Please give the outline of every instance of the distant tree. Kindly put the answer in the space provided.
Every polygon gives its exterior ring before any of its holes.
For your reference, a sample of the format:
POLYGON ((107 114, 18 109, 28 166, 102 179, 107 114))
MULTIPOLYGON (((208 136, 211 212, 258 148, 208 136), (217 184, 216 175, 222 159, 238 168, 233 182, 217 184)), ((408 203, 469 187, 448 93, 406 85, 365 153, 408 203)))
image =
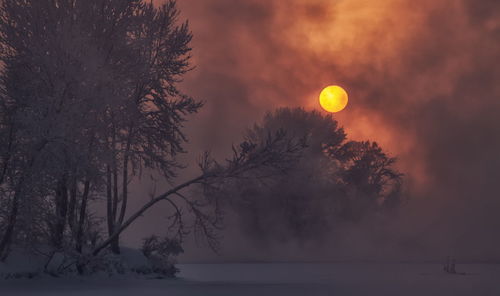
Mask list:
POLYGON ((361 219, 364 215, 381 210, 388 210, 397 208, 401 201, 401 196, 402 174, 397 171, 394 167, 396 159, 388 156, 377 143, 368 141, 362 142, 351 141, 344 144, 340 150, 328 155, 339 159, 342 165, 339 170, 339 174, 345 195, 343 199, 342 214, 346 219, 357 220, 361 219))
POLYGON ((359 220, 368 215, 381 212, 385 209, 396 208, 400 200, 401 176, 394 168, 395 159, 388 157, 376 143, 364 142, 346 141, 346 135, 331 115, 325 116, 318 112, 301 109, 281 108, 265 116, 263 121, 248 131, 247 136, 254 141, 264 138, 266 134, 281 130, 305 143, 306 147, 302 152, 300 158, 287 173, 260 180, 259 176, 267 176, 265 169, 252 172, 254 179, 238 180, 226 187, 227 201, 238 214, 244 230, 252 236, 259 238, 266 237, 271 240, 285 241, 292 238, 304 241, 318 238, 328 231, 333 229, 336 224, 359 220))

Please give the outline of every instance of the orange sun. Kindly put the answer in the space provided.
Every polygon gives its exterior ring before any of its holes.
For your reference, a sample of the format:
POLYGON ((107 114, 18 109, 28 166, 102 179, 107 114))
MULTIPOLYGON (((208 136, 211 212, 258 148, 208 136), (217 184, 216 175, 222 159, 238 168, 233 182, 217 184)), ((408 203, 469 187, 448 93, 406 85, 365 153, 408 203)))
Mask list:
POLYGON ((329 86, 324 88, 321 93, 319 97, 320 104, 324 110, 328 111, 333 113, 342 111, 346 107, 348 103, 348 95, 346 91, 342 87, 338 86, 329 86))

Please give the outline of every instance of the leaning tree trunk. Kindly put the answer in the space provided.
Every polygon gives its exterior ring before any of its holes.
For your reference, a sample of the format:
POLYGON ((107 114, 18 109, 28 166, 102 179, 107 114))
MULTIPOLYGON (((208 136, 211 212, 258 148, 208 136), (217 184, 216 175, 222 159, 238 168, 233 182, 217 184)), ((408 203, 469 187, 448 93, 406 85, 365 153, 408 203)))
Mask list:
POLYGON ((116 228, 114 234, 109 237, 100 244, 94 248, 92 253, 95 257, 103 250, 109 246, 114 239, 115 239, 125 230, 137 219, 143 215, 147 210, 159 202, 165 200, 170 201, 168 198, 169 196, 177 193, 183 189, 199 182, 208 177, 208 175, 201 175, 182 184, 152 199, 144 205, 127 219, 123 224, 116 228))

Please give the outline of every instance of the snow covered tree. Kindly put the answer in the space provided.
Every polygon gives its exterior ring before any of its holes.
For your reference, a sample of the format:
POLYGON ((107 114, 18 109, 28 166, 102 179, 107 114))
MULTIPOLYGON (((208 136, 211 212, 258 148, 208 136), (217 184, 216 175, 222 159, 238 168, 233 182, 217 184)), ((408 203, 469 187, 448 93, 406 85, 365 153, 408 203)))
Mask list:
POLYGON ((197 184, 204 190, 217 188, 228 179, 263 166, 279 167, 299 153, 301 146, 279 133, 260 141, 247 141, 235 149, 233 157, 226 164, 219 164, 206 155, 200 165, 202 174, 155 197, 133 212, 128 211, 129 184, 145 170, 158 172, 171 182, 180 166, 176 159, 187 139, 182 130, 187 115, 197 112, 203 104, 178 91, 177 84, 190 68, 190 48, 191 34, 186 23, 179 23, 175 0, 156 6, 151 2, 136 0, 5 0, 0 3, 0 60, 3 67, 0 76, 0 202, 4 209, 0 214, 0 256, 5 259, 13 243, 50 247, 50 253, 61 252, 72 254, 75 265, 81 273, 90 259, 109 247, 115 254, 120 252, 119 237, 139 217, 161 200, 173 206, 173 222, 178 240, 191 231, 201 234, 214 249, 217 243, 216 229, 220 227, 221 218, 216 201, 185 196, 181 190, 197 184), (91 210, 100 200, 105 200, 107 235, 102 236, 100 220, 91 210), (184 215, 192 215, 191 226, 184 215))
MULTIPOLYGON (((2 253, 10 243, 21 197, 23 188, 36 188, 35 184, 26 185, 26 179, 40 180, 45 177, 43 200, 50 200, 47 209, 52 212, 47 222, 52 244, 57 248, 62 247, 64 234, 68 223, 77 250, 81 252, 84 226, 91 195, 97 195, 105 186, 108 209, 108 225, 109 235, 125 218, 130 178, 137 176, 140 167, 160 169, 166 177, 171 177, 177 164, 174 158, 176 153, 182 152, 182 144, 186 139, 180 128, 185 115, 197 111, 202 105, 178 91, 175 85, 189 68, 189 42, 191 37, 186 24, 177 25, 178 12, 173 0, 157 8, 150 3, 135 0, 45 1, 26 1, 8 0, 1 3, 2 61, 4 65, 3 80, 3 115, 2 134, 16 142, 6 146, 3 159, 4 168, 14 162, 13 153, 25 162, 10 167, 13 184, 12 208, 0 248, 2 253), (39 165, 35 176, 31 176, 34 165, 39 165)), ((115 252, 119 252, 117 238, 113 245, 115 252)))

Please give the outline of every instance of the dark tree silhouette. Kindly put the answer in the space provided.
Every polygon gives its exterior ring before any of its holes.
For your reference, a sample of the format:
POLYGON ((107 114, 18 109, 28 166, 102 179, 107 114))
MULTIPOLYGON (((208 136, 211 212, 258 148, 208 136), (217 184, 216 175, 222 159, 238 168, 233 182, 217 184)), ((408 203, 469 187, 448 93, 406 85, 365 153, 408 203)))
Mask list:
POLYGON ((207 192, 216 190, 228 179, 237 178, 259 168, 282 170, 301 150, 301 143, 292 141, 283 133, 273 133, 264 139, 246 141, 234 149, 234 156, 224 164, 217 163, 206 154, 200 165, 201 172, 199 176, 180 184, 157 196, 153 196, 140 208, 130 212, 127 205, 131 197, 128 188, 131 181, 138 179, 144 170, 157 172, 171 183, 181 165, 175 157, 184 152, 183 145, 187 139, 181 128, 187 116, 198 111, 203 104, 178 91, 177 84, 191 67, 189 62, 191 34, 186 23, 179 23, 175 0, 156 6, 150 1, 130 0, 7 0, 0 2, 0 59, 3 69, 0 75, 0 202, 3 207, 1 214, 0 257, 5 260, 13 243, 26 244, 35 249, 39 246, 50 246, 49 261, 57 251, 72 257, 71 262, 81 273, 94 257, 109 249, 115 253, 120 253, 119 236, 151 207, 163 201, 171 205, 173 222, 169 229, 180 243, 186 234, 193 232, 205 238, 213 249, 217 248, 217 231, 222 221, 216 199, 193 198, 182 192, 190 186, 198 185, 207 192), (91 209, 102 200, 106 201, 106 236, 100 232, 101 220, 91 209))
MULTIPOLYGON (((174 158, 177 153, 182 152, 182 144, 186 139, 180 128, 186 114, 196 112, 202 105, 178 91, 175 85, 189 68, 189 43, 191 37, 186 24, 177 25, 178 12, 173 0, 157 8, 151 3, 135 0, 25 1, 9 0, 2 2, 0 20, 3 72, 3 104, 7 119, 3 133, 11 133, 11 148, 6 148, 4 166, 11 169, 11 181, 14 194, 11 200, 12 208, 0 247, 0 254, 4 252, 11 239, 21 196, 29 196, 22 192, 26 188, 37 188, 37 184, 26 185, 27 180, 38 182, 41 174, 48 179, 39 183, 47 192, 42 195, 51 200, 46 206, 50 217, 47 222, 51 235, 51 244, 58 248, 63 246, 62 239, 68 223, 77 251, 81 252, 90 200, 106 186, 108 231, 111 236, 125 219, 130 180, 139 174, 141 167, 160 170, 169 179, 178 166, 174 158), (36 165, 37 177, 31 176, 36 165)), ((113 243, 113 250, 119 253, 118 236, 113 243)))
POLYGON ((380 210, 388 210, 396 208, 401 202, 400 194, 402 182, 402 174, 397 171, 393 166, 396 162, 395 158, 388 157, 377 143, 373 142, 358 142, 352 141, 343 145, 341 149, 334 153, 330 153, 330 157, 335 157, 341 161, 342 165, 339 171, 345 195, 342 210, 342 214, 346 219, 358 220, 368 213, 380 210))
POLYGON ((376 143, 364 142, 346 141, 346 135, 331 115, 325 116, 315 111, 306 111, 300 108, 295 109, 283 108, 266 115, 262 123, 256 125, 248 131, 248 137, 254 140, 261 139, 269 132, 281 130, 294 137, 303 141, 307 147, 302 153, 300 158, 286 174, 260 180, 259 176, 270 176, 264 169, 253 173, 254 180, 238 180, 226 188, 227 199, 232 208, 237 212, 244 230, 261 241, 263 237, 273 240, 281 240, 298 239, 302 241, 317 239, 340 223, 359 220, 368 215, 382 212, 386 209, 396 208, 400 201, 401 175, 393 167, 396 159, 388 157, 376 143))

